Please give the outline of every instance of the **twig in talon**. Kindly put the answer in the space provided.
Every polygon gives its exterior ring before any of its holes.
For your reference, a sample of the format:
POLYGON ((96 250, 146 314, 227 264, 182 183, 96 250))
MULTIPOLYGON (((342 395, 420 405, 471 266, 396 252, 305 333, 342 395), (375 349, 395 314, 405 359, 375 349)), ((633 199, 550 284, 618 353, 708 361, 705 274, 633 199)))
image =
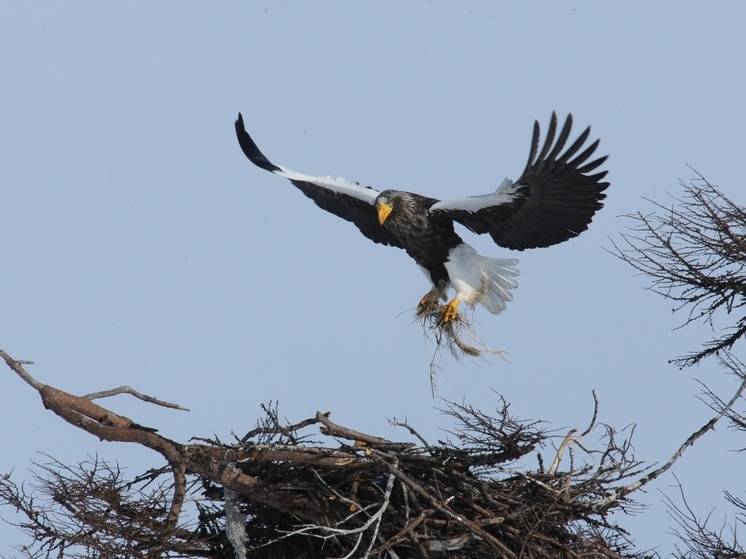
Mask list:
POLYGON ((416 319, 427 333, 429 331, 433 333, 438 347, 445 345, 454 356, 458 358, 462 355, 477 357, 481 356, 482 350, 468 344, 462 340, 461 333, 465 331, 471 335, 471 324, 458 310, 458 304, 450 303, 443 305, 433 300, 427 305, 417 307, 416 319))
POLYGON ((488 354, 501 356, 505 352, 488 347, 480 337, 475 333, 471 320, 462 313, 457 311, 459 303, 453 304, 456 299, 444 305, 432 300, 426 305, 420 305, 417 310, 415 320, 421 324, 426 335, 432 333, 436 342, 436 353, 441 346, 445 346, 451 353, 457 359, 464 355, 471 357, 481 357, 488 354), (464 341, 465 336, 475 341, 478 345, 473 345, 464 341))

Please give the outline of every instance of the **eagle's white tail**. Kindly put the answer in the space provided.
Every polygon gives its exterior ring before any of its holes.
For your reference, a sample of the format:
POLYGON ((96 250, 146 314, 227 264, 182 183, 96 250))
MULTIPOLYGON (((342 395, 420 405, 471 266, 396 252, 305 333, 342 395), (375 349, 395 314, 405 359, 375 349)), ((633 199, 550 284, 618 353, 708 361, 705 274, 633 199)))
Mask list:
POLYGON ((516 276, 520 273, 515 267, 518 263, 518 259, 508 258, 504 259, 487 257, 479 254, 469 245, 462 243, 449 251, 448 261, 444 264, 448 272, 450 281, 456 292, 457 297, 465 303, 473 305, 480 302, 490 313, 497 314, 504 310, 508 301, 512 300, 511 290, 517 286, 516 276))
POLYGON ((518 276, 519 272, 516 267, 519 260, 512 258, 499 259, 478 255, 484 283, 483 294, 480 301, 485 308, 490 312, 494 314, 498 314, 505 309, 507 302, 512 300, 512 295, 511 290, 517 286, 516 276, 518 276))

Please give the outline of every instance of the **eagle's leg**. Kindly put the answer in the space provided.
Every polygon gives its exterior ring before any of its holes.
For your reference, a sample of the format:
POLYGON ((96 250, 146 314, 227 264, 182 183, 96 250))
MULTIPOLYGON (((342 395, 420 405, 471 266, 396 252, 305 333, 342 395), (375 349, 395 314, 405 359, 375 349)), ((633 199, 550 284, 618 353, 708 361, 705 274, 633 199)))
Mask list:
POLYGON ((417 307, 417 311, 416 312, 417 316, 422 316, 427 315, 436 310, 438 305, 438 301, 441 296, 441 291, 436 287, 434 287, 422 297, 417 307))
POLYGON ((454 297, 444 308, 441 315, 440 324, 444 325, 452 322, 457 319, 458 315, 458 310, 460 302, 459 297, 454 297))

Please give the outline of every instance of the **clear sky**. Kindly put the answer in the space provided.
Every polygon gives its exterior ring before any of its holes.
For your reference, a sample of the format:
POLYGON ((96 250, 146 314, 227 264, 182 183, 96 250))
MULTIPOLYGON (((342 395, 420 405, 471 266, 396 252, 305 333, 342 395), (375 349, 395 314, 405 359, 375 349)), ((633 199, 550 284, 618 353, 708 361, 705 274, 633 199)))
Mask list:
MULTIPOLYGON (((610 157, 608 202, 585 234, 560 246, 520 253, 520 286, 506 312, 497 317, 477 311, 477 329, 490 344, 508 351, 509 362, 441 359, 440 396, 494 409, 496 390, 512 402, 513 413, 564 428, 586 425, 592 411, 592 388, 601 400, 601 420, 619 427, 636 422, 636 455, 649 463, 663 461, 710 413, 696 398, 695 375, 725 393, 734 386, 712 362, 682 374, 666 360, 691 349, 709 333, 703 328, 671 332, 678 323, 667 303, 643 289, 644 281, 602 249, 626 225, 619 215, 649 207, 642 197, 664 200, 692 165, 742 203, 743 150, 746 145, 745 4, 738 2, 523 2, 127 2, 2 2, 0 6, 0 205, 1 209, 0 346, 18 358, 34 359, 37 378, 78 394, 125 384, 192 408, 189 414, 159 409, 121 396, 107 404, 177 440, 243 430, 253 425, 261 402, 275 399, 290 419, 329 409, 337 421, 393 438, 387 418, 404 416, 433 440, 446 426, 429 391, 428 364, 434 347, 411 320, 412 309, 429 285, 404 252, 370 243, 351 225, 319 210, 287 182, 251 166, 236 145, 232 123, 239 109, 257 142, 274 161, 311 174, 339 175, 368 184, 448 197, 487 193, 506 176, 516 178, 526 161, 533 118, 545 123, 551 111, 572 112, 579 127, 588 123, 610 157)), ((8 372, 0 374, 0 420, 5 444, 0 469, 24 477, 30 460, 44 460, 41 451, 71 463, 93 453, 128 466, 133 474, 158 461, 153 454, 121 444, 102 444, 45 411, 35 393, 8 372)), ((700 513, 725 511, 720 490, 743 491, 742 441, 723 428, 694 447, 674 469, 700 513)), ((671 551, 673 541, 659 491, 674 494, 668 474, 640 498, 651 509, 624 522, 640 545, 671 551)), ((24 540, 15 530, 0 524, 0 555, 24 540)), ((481 253, 510 256, 486 238, 464 235, 481 253)))

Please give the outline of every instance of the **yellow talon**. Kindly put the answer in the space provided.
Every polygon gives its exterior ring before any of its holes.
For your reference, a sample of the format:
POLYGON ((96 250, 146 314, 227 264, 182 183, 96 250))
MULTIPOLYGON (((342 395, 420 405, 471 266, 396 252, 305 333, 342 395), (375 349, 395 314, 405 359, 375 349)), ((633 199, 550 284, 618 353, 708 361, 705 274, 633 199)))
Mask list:
POLYGON ((459 298, 454 298, 449 302, 443 310, 441 317, 441 324, 446 324, 453 321, 457 319, 458 315, 458 310, 460 302, 459 298))

